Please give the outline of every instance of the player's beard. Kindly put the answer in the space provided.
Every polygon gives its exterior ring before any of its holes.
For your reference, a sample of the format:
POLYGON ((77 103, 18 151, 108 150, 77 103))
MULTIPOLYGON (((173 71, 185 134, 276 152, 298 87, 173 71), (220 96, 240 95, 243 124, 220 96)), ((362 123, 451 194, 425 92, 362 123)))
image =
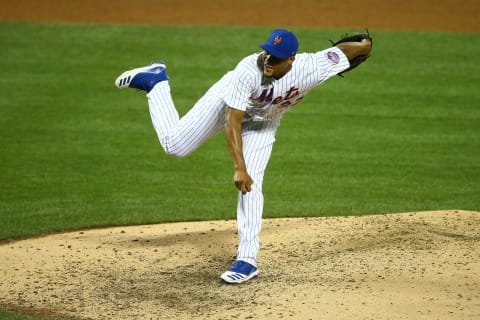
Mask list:
POLYGON ((272 84, 275 79, 274 77, 270 77, 263 75, 262 74, 262 78, 261 85, 263 86, 267 86, 271 84, 272 84))
POLYGON ((262 86, 270 85, 276 79, 273 77, 273 73, 272 75, 265 75, 264 60, 263 56, 264 55, 260 54, 257 60, 257 65, 259 69, 262 73, 262 80, 261 82, 262 86))
POLYGON ((275 75, 275 68, 278 68, 278 65, 268 65, 270 64, 265 65, 265 60, 264 53, 261 54, 260 54, 257 60, 257 65, 259 69, 262 73, 262 85, 264 84, 268 84, 272 82, 281 78, 291 70, 292 66, 290 63, 287 67, 286 67, 284 71, 279 74, 277 69, 277 75, 275 75))

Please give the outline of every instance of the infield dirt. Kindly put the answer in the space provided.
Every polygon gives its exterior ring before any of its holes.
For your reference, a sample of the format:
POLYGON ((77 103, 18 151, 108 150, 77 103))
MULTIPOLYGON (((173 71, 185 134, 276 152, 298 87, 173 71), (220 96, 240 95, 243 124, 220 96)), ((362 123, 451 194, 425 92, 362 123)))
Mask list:
MULTIPOLYGON (((416 319, 480 319, 480 213, 452 210, 355 217, 264 219, 259 259, 260 277, 239 287, 221 284, 218 277, 233 261, 237 245, 236 221, 221 221, 124 227, 78 231, 3 243, 0 247, 0 309, 50 318, 97 319, 416 319)), ((194 1, 149 0, 131 1, 86 0, 81 2, 54 0, 44 1, 18 0, 1 3, 0 20, 54 21, 277 26, 390 29, 480 32, 480 3, 475 0, 458 2, 454 0, 388 1, 377 0, 324 2, 311 0, 295 1, 281 1, 275 4, 250 0, 232 2, 216 0, 194 1)))
POLYGON ((229 0, 135 0, 89 0, 77 1, 55 0, 16 0, 14 1, 1 1, 0 20, 93 22, 140 23, 162 24, 217 25, 221 26, 238 25, 287 27, 358 28, 362 31, 366 26, 372 30, 386 29, 405 30, 428 30, 462 32, 480 32, 480 2, 476 0, 371 0, 357 1, 351 0, 335 1, 301 0, 264 1, 250 0, 235 1, 229 0))
POLYGON ((64 316, 81 319, 385 319, 478 319, 480 315, 480 213, 463 211, 428 212, 352 217, 273 219, 265 220, 259 259, 260 277, 242 285, 224 285, 219 280, 219 276, 234 260, 237 242, 236 221, 192 222, 79 231, 18 241, 0 246, 2 284, 0 288, 2 309, 57 318, 64 316))

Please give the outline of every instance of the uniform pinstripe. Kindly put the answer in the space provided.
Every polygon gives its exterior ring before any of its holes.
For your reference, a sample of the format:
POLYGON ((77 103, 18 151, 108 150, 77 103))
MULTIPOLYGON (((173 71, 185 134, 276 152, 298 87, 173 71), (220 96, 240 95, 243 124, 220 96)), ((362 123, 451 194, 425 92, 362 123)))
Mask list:
POLYGON ((256 259, 259 249, 259 238, 264 201, 262 190, 263 177, 271 154, 277 128, 284 112, 300 101, 311 89, 349 67, 349 62, 340 49, 334 47, 315 53, 305 53, 297 54, 291 70, 283 77, 270 83, 262 85, 262 72, 257 65, 258 53, 250 55, 242 60, 233 71, 229 72, 210 88, 207 92, 184 117, 180 118, 172 99, 168 81, 159 82, 147 95, 152 122, 160 142, 166 153, 180 158, 191 153, 210 137, 224 129, 227 106, 246 112, 242 125, 243 153, 248 172, 254 181, 251 192, 244 195, 239 191, 238 195, 237 216, 239 239, 237 259, 245 261, 256 266, 256 259))

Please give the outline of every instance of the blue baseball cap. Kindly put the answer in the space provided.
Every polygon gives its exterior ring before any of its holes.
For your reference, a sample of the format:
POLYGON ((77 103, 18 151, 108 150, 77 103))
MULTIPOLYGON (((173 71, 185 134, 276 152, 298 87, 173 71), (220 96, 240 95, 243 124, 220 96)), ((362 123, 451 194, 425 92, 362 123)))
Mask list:
POLYGON ((259 46, 270 54, 276 57, 281 59, 285 59, 296 55, 298 48, 298 41, 295 35, 291 32, 287 30, 283 29, 275 29, 270 35, 266 43, 259 46))

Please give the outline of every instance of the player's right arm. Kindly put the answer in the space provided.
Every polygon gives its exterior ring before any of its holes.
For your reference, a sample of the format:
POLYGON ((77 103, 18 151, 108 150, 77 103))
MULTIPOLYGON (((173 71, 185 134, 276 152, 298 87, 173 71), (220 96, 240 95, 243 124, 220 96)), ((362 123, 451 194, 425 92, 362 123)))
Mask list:
POLYGON ((246 111, 238 110, 227 106, 225 132, 227 143, 233 162, 235 171, 234 176, 234 182, 237 188, 244 194, 251 191, 251 186, 253 182, 252 178, 248 174, 243 154, 242 126, 242 122, 246 111))

